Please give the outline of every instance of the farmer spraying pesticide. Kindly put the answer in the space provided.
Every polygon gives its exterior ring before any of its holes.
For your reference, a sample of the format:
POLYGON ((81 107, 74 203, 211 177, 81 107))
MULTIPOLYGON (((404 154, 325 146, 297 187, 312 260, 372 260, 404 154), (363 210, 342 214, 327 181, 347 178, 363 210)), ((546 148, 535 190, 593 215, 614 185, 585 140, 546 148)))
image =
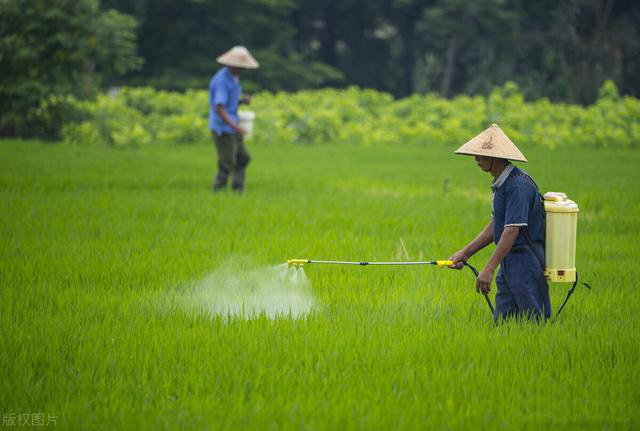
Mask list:
POLYGON ((229 176, 232 177, 232 190, 242 192, 244 188, 246 168, 250 160, 250 156, 245 147, 243 136, 248 132, 239 125, 238 114, 238 103, 250 103, 249 97, 240 98, 242 91, 239 80, 240 75, 247 69, 256 69, 259 65, 246 48, 241 46, 237 46, 217 58, 217 62, 226 66, 218 71, 211 80, 209 90, 209 98, 210 108, 209 125, 216 147, 218 155, 218 171, 213 188, 214 192, 226 189, 229 176))
POLYGON ((476 289, 484 294, 488 293, 496 268, 501 265, 496 279, 497 289, 494 318, 496 322, 510 316, 541 319, 551 317, 551 309, 548 284, 545 275, 544 259, 545 251, 545 243, 544 207, 536 185, 528 174, 511 164, 510 160, 528 162, 515 145, 497 125, 493 125, 456 150, 456 154, 473 155, 480 169, 492 175, 493 179, 491 186, 493 192, 491 220, 473 241, 449 258, 454 263, 449 267, 460 269, 470 257, 493 241, 497 245, 488 262, 477 277, 476 289))
MULTIPOLYGON (((575 266, 577 204, 559 192, 548 192, 542 197, 535 183, 528 174, 511 164, 510 160, 527 162, 526 158, 498 126, 494 124, 458 149, 457 154, 474 155, 479 168, 493 176, 492 188, 493 192, 491 220, 474 240, 446 260, 416 261, 356 261, 297 259, 288 259, 287 264, 301 269, 306 264, 370 266, 429 265, 459 269, 466 267, 472 271, 475 277, 477 291, 482 293, 495 322, 511 316, 546 320, 551 317, 551 305, 547 280, 560 283, 573 283, 556 314, 557 318, 578 285, 578 273, 575 266), (468 262, 468 258, 494 241, 497 245, 489 261, 480 273, 468 262), (488 295, 493 277, 499 264, 500 268, 496 280, 498 288, 495 310, 488 295)), ((581 284, 590 289, 588 283, 581 284)))

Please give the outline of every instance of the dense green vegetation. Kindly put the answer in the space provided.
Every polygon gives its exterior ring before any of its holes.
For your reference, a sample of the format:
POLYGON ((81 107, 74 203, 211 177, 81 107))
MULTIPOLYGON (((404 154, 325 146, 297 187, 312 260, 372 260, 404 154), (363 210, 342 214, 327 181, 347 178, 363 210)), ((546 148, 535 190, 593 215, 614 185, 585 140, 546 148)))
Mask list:
POLYGON ((142 65, 142 58, 138 57, 135 30, 136 20, 132 17, 113 10, 102 11, 98 0, 0 0, 0 108, 0 135, 19 136, 56 136, 61 126, 70 116, 68 100, 71 96, 83 98, 93 96, 102 82, 107 83, 129 71, 137 69, 142 65))
POLYGON ((252 49, 263 66, 248 78, 254 89, 292 91, 311 87, 355 85, 387 92, 401 98, 416 93, 437 92, 443 97, 461 94, 488 94, 492 88, 510 80, 518 83, 528 99, 543 97, 573 103, 592 103, 597 97, 598 90, 606 79, 614 80, 623 93, 639 96, 640 82, 640 35, 637 24, 640 20, 640 3, 632 0, 475 0, 471 2, 463 0, 237 0, 233 2, 178 0, 102 0, 104 7, 112 7, 136 17, 139 21, 138 37, 141 56, 145 58, 144 69, 128 77, 130 83, 168 89, 204 88, 211 76, 215 57, 239 42, 252 49))
MULTIPOLYGON (((128 152, 97 145, 76 146, 0 140, 0 370, 0 404, 2 413, 46 412, 57 416, 57 428, 79 430, 124 429, 174 430, 197 429, 388 430, 637 429, 640 424, 638 285, 637 245, 640 241, 637 216, 640 212, 639 152, 624 149, 521 146, 531 163, 525 166, 543 190, 564 191, 580 204, 577 263, 582 277, 594 287, 577 291, 558 321, 542 325, 523 323, 494 328, 482 297, 475 293, 471 273, 429 267, 411 268, 306 267, 315 306, 303 318, 227 318, 177 306, 192 295, 192 283, 230 267, 239 278, 294 257, 349 259, 446 258, 487 223, 490 201, 489 179, 469 158, 451 155, 455 145, 348 145, 326 142, 322 145, 259 144, 259 132, 249 148, 254 157, 244 195, 210 193, 216 163, 212 145, 140 145, 128 152)), ((552 285, 552 304, 557 307, 568 286, 552 285)), ((480 267, 489 255, 485 251, 471 260, 480 267)))
POLYGON ((98 90, 125 85, 184 91, 205 89, 218 66, 214 60, 233 45, 244 44, 253 52, 262 66, 245 77, 245 89, 251 92, 351 87, 372 88, 398 98, 430 93, 445 98, 463 94, 487 96, 494 87, 515 81, 527 101, 547 97, 550 101, 585 105, 594 103, 605 80, 613 80, 622 95, 640 96, 640 32, 640 3, 632 0, 541 0, 536 2, 521 0, 348 0, 237 0, 232 2, 181 0, 0 0, 0 136, 59 138, 60 128, 76 114, 68 105, 68 97, 92 98, 98 90))
MULTIPOLYGON (((253 141, 259 144, 372 144, 418 145, 429 146, 465 142, 495 121, 520 145, 555 147, 603 147, 636 148, 640 142, 640 100, 629 96, 621 97, 613 83, 609 81, 600 89, 600 96, 595 104, 586 107, 549 102, 546 98, 527 103, 515 83, 508 83, 485 97, 458 96, 452 99, 444 99, 432 94, 395 100, 388 94, 354 88, 343 90, 319 90, 294 93, 258 93, 249 109, 256 111, 256 132, 253 141)), ((207 130, 208 98, 206 91, 189 91, 184 93, 157 91, 150 88, 124 88, 116 95, 100 95, 97 100, 73 104, 76 115, 85 120, 67 124, 62 131, 63 139, 79 145, 99 144, 123 147, 159 144, 187 144, 207 142, 211 139, 207 130)))

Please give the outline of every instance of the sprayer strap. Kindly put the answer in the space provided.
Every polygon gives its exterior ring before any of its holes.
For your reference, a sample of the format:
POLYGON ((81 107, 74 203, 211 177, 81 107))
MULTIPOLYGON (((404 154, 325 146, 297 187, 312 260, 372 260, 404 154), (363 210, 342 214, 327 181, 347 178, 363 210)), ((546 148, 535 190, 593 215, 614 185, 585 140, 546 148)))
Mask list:
MULTIPOLYGON (((534 245, 528 233, 526 225, 521 230, 528 244, 541 266, 543 271, 545 270, 545 263, 543 258, 540 254, 537 249, 534 245)), ((520 172, 516 174, 520 177, 524 178, 531 183, 534 187, 539 197, 542 206, 543 216, 543 225, 546 231, 546 218, 544 215, 545 210, 544 203, 544 199, 543 195, 539 192, 539 188, 533 179, 527 174, 523 172, 520 172)))
POLYGON ((527 227, 522 227, 524 228, 521 228, 529 247, 539 262, 541 266, 543 273, 545 269, 545 265, 543 257, 540 254, 538 250, 534 245, 527 231, 527 227))

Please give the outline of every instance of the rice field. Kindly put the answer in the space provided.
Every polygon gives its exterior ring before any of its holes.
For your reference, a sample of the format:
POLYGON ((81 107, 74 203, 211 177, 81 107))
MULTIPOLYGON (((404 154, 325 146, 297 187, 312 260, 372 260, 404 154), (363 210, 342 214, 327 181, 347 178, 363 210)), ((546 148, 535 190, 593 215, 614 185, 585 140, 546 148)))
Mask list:
MULTIPOLYGON (((147 147, 131 150, 5 140, 0 142, 0 405, 2 429, 137 430, 558 430, 583 429, 628 430, 640 428, 640 346, 638 245, 640 241, 640 151, 522 148, 531 163, 524 166, 544 191, 564 191, 580 205, 577 260, 580 277, 594 289, 578 288, 559 320, 542 325, 523 322, 494 327, 483 297, 476 293, 472 273, 431 267, 349 267, 310 265, 299 271, 281 266, 289 258, 356 260, 444 259, 472 239, 490 218, 490 178, 469 158, 452 155, 452 148, 423 146, 249 145, 253 158, 244 195, 210 192, 216 167, 213 145, 147 147)), ((554 283, 551 302, 557 309, 568 286, 554 283)), ((491 249, 472 257, 471 263, 481 268, 491 249)))

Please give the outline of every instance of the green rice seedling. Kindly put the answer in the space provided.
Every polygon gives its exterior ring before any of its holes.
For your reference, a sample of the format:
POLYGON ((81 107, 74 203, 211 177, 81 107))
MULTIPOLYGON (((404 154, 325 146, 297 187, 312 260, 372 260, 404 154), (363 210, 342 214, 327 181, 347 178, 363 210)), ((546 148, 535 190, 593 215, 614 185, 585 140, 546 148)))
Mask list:
MULTIPOLYGON (((243 429, 320 430, 389 430, 638 429, 639 423, 640 324, 638 317, 640 274, 637 263, 640 204, 639 152, 619 149, 547 149, 524 146, 530 164, 525 165, 543 191, 564 191, 579 204, 577 264, 582 278, 594 287, 577 291, 559 320, 540 325, 519 321, 495 328, 470 273, 430 267, 346 267, 308 266, 305 270, 310 301, 296 313, 265 306, 272 297, 261 283, 281 289, 268 270, 292 257, 349 260, 389 260, 397 258, 400 237, 405 247, 401 258, 443 259, 477 232, 490 216, 490 179, 465 158, 454 157, 449 146, 256 145, 249 143, 253 156, 245 195, 209 192, 215 169, 215 152, 211 145, 141 147, 130 151, 2 140, 0 147, 0 414, 8 430, 20 420, 45 421, 50 429, 229 430, 243 429)), ((559 306, 568 286, 557 284, 551 287, 553 306, 559 306)), ((489 250, 473 257, 472 264, 482 268, 489 250)), ((298 286, 285 280, 285 293, 298 286)), ((275 303, 287 306, 284 293, 275 303)))

